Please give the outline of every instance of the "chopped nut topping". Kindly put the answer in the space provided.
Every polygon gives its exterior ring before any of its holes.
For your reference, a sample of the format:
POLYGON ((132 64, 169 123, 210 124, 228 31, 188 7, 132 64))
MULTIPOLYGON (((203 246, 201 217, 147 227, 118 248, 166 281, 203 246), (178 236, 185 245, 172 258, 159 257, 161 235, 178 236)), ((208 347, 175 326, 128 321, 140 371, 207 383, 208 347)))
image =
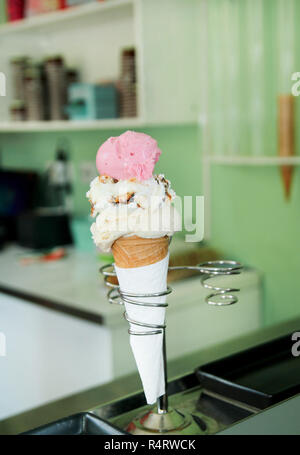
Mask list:
POLYGON ((99 178, 100 182, 104 184, 109 183, 117 183, 118 181, 118 180, 111 177, 107 175, 103 174, 104 175, 100 175, 99 178))
POLYGON ((134 192, 127 192, 125 195, 117 196, 114 198, 114 203, 116 203, 116 204, 120 203, 124 204, 129 202, 132 201, 135 194, 134 192))
POLYGON ((154 177, 157 183, 162 183, 164 186, 166 195, 171 199, 173 198, 169 195, 168 191, 170 188, 170 181, 169 181, 164 177, 165 176, 161 174, 159 175, 155 175, 154 177))
POLYGON ((90 198, 88 199, 91 206, 91 212, 90 213, 92 217, 94 213, 94 205, 91 199, 90 198))

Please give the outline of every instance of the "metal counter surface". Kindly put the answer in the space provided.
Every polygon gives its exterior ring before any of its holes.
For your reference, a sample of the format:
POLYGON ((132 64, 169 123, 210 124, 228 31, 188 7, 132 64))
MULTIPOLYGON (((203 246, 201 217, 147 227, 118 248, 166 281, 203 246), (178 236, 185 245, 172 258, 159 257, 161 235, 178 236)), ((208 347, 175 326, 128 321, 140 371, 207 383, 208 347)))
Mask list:
POLYGON ((296 396, 255 415, 247 418, 241 422, 233 425, 227 429, 217 434, 222 435, 300 435, 299 414, 300 416, 300 395, 296 396))
MULTIPOLYGON (((72 414, 82 411, 94 408, 101 405, 135 393, 141 389, 140 381, 137 373, 119 378, 111 382, 50 403, 13 417, 11 417, 0 422, 0 434, 17 434, 72 414)), ((269 327, 263 329, 259 329, 237 339, 224 342, 204 350, 198 350, 189 354, 169 362, 169 378, 175 378, 191 372, 198 366, 248 348, 286 334, 299 330, 300 326, 300 317, 280 324, 269 327)))

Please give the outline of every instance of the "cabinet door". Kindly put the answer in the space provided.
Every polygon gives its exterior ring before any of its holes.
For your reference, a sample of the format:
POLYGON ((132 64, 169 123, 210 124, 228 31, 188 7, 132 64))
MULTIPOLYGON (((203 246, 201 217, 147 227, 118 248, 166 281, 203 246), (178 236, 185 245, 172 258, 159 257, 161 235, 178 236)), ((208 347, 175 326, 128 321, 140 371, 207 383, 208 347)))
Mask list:
POLYGON ((4 294, 0 294, 0 332, 4 334, 6 339, 6 356, 0 356, 0 419, 40 405, 44 403, 111 380, 112 376, 112 364, 111 343, 109 330, 105 327, 59 313, 4 294))

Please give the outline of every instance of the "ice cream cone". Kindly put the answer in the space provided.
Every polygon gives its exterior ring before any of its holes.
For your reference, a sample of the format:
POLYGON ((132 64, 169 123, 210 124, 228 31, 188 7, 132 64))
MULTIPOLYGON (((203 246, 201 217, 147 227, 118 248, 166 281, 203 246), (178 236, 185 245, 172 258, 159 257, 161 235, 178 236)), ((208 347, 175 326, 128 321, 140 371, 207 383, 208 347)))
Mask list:
MULTIPOLYGON (((123 237, 114 242, 112 249, 115 261, 115 267, 120 287, 125 292, 140 294, 148 294, 161 292, 167 290, 167 277, 169 258, 168 252, 169 240, 168 236, 155 239, 147 239, 136 236, 123 237)), ((130 336, 130 343, 143 385, 147 402, 152 405, 165 391, 165 381, 162 355, 163 333, 154 335, 130 336)), ((128 318, 132 321, 148 324, 163 325, 165 318, 165 307, 151 307, 127 303, 125 301, 125 307, 128 318)), ((141 303, 165 303, 166 296, 130 298, 132 300, 141 303)), ((136 332, 151 332, 151 328, 137 325, 130 323, 130 328, 136 332)))
MULTIPOLYGON (((295 148, 294 125, 294 99, 293 95, 287 94, 281 94, 278 99, 278 152, 279 156, 288 158, 294 155, 295 148)), ((287 165, 280 166, 281 175, 284 187, 284 192, 286 200, 288 201, 290 197, 291 187, 293 175, 293 166, 287 165)))
MULTIPOLYGON (((162 174, 154 174, 154 167, 161 153, 156 140, 144 133, 127 131, 117 137, 110 137, 99 148, 96 158, 96 165, 100 175, 93 179, 86 195, 92 206, 92 214, 95 218, 91 231, 94 242, 102 252, 112 252, 114 257, 114 265, 119 285, 120 296, 124 304, 126 316, 130 327, 130 342, 143 385, 147 402, 152 405, 165 391, 165 365, 163 352, 164 340, 166 296, 169 292, 167 286, 167 279, 169 259, 168 249, 170 236, 182 229, 181 216, 172 203, 176 196, 168 179, 162 174)), ((109 277, 109 281, 112 285, 115 277, 109 277)))
POLYGON ((128 237, 122 237, 116 240, 112 246, 112 251, 116 265, 119 267, 126 268, 140 267, 156 263, 160 261, 168 255, 169 239, 167 236, 156 238, 143 238, 136 236, 130 236, 128 237))
POLYGON ((292 180, 294 171, 294 166, 281 166, 280 169, 282 180, 283 181, 285 198, 288 201, 290 197, 292 180))

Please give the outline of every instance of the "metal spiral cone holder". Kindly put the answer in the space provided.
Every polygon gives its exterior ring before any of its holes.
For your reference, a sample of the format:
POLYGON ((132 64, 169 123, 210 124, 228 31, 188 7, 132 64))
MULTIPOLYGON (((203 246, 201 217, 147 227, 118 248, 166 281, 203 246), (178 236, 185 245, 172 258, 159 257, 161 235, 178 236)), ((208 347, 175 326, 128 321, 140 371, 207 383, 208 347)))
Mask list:
MULTIPOLYGON (((149 336, 163 334, 163 339, 162 348, 165 385, 166 393, 158 398, 156 408, 151 408, 147 413, 137 417, 134 421, 130 423, 126 430, 133 434, 200 434, 201 431, 192 416, 186 414, 176 409, 171 408, 168 404, 167 381, 166 333, 166 325, 148 324, 130 319, 125 310, 124 316, 131 326, 144 327, 148 331, 136 331, 131 328, 128 331, 130 335, 137 336, 149 336)), ((226 306, 234 304, 239 300, 235 294, 239 289, 235 288, 215 286, 211 283, 213 279, 221 276, 234 275, 241 273, 242 266, 239 262, 224 260, 218 261, 210 261, 202 263, 196 266, 179 266, 169 267, 169 271, 174 270, 187 270, 196 271, 199 273, 201 284, 211 292, 204 298, 207 304, 215 306, 226 306)), ((118 285, 110 282, 110 277, 116 277, 116 273, 114 269, 114 264, 108 264, 99 269, 107 286, 111 288, 107 295, 110 303, 124 305, 125 303, 147 307, 167 307, 168 303, 147 302, 135 300, 141 298, 155 298, 168 295, 172 292, 172 288, 168 285, 166 290, 162 292, 147 294, 138 294, 122 291, 118 285)))

